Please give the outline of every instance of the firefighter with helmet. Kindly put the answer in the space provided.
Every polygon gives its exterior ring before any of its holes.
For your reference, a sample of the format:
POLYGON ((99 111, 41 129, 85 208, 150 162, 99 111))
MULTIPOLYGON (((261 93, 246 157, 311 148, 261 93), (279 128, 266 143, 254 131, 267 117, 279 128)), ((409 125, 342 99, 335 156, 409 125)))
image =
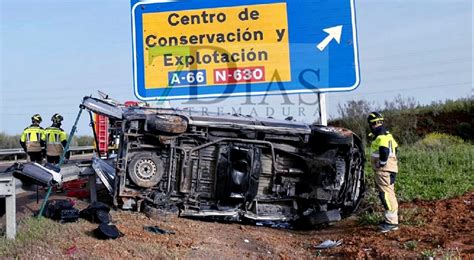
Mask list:
POLYGON ((54 114, 51 119, 53 123, 51 126, 45 129, 43 137, 46 145, 46 155, 48 163, 57 164, 59 163, 60 158, 67 143, 67 138, 66 134, 62 128, 61 130, 61 125, 64 118, 59 114, 54 114))
POLYGON ((384 125, 384 117, 379 112, 371 112, 367 119, 371 132, 369 136, 372 140, 370 148, 371 152, 371 165, 375 172, 375 183, 382 203, 385 210, 384 219, 380 226, 380 231, 383 233, 398 230, 398 204, 395 192, 394 186, 398 169, 397 152, 398 148, 398 144, 391 134, 387 130, 384 125))
POLYGON ((45 144, 43 139, 44 129, 40 126, 42 119, 39 114, 36 114, 31 117, 32 124, 26 128, 24 130, 20 138, 20 144, 23 149, 27 155, 28 161, 42 163, 43 157, 45 150, 45 144))

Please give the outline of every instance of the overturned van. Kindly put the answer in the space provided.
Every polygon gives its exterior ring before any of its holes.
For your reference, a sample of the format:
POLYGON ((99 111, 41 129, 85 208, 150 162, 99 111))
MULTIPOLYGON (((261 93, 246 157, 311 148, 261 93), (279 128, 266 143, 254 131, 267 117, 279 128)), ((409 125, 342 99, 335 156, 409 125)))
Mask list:
POLYGON ((97 173, 111 193, 117 206, 124 209, 139 209, 143 206, 166 210, 178 208, 180 216, 184 217, 239 221, 278 221, 303 223, 310 226, 339 220, 356 210, 365 192, 364 166, 364 152, 360 138, 347 129, 306 124, 283 120, 255 118, 239 115, 203 115, 180 110, 144 107, 124 107, 99 99, 85 96, 82 106, 92 112, 108 116, 112 123, 120 126, 120 142, 116 160, 111 165, 96 159, 93 165, 97 173))

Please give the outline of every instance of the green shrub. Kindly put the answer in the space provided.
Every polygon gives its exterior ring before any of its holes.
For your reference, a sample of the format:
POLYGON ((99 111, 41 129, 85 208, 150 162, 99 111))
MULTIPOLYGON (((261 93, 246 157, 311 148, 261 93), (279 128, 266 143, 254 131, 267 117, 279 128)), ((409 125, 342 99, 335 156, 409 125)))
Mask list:
POLYGON ((384 112, 385 120, 385 124, 387 128, 393 135, 396 139, 399 144, 410 144, 417 141, 421 138, 417 133, 418 122, 418 118, 414 115, 408 111, 392 111, 388 112, 384 112))
POLYGON ((367 142, 367 136, 369 131, 366 119, 367 115, 374 110, 379 110, 374 108, 374 104, 364 100, 360 100, 356 101, 348 101, 345 105, 338 104, 338 112, 342 119, 335 122, 331 122, 330 125, 340 126, 344 127, 352 131, 362 138, 364 144, 367 142))
POLYGON ((463 98, 455 100, 447 100, 443 102, 439 101, 437 102, 433 102, 429 105, 421 107, 416 108, 416 113, 431 113, 435 115, 442 113, 472 113, 474 106, 473 98, 472 97, 468 98, 463 98))
POLYGON ((405 225, 420 227, 425 225, 426 223, 426 219, 424 219, 423 214, 424 210, 421 208, 416 207, 414 208, 401 208, 399 211, 400 222, 405 225))
POLYGON ((427 258, 435 257, 436 255, 436 251, 431 249, 426 249, 421 252, 421 256, 427 258))
POLYGON ((413 251, 417 248, 418 244, 417 241, 416 241, 410 240, 412 241, 408 241, 404 243, 404 247, 409 250, 413 251))
POLYGON ((360 214, 358 218, 358 224, 361 226, 369 226, 378 225, 384 219, 381 213, 382 212, 364 212, 360 214))
POLYGON ((385 101, 385 106, 380 108, 369 102, 364 100, 354 100, 338 106, 339 118, 330 121, 329 125, 344 127, 353 131, 361 137, 366 144, 366 137, 369 130, 366 121, 366 116, 372 111, 380 111, 386 119, 386 123, 387 127, 396 139, 399 144, 412 144, 420 140, 423 136, 429 132, 436 131, 459 136, 465 140, 474 140, 474 121, 472 116, 474 113, 474 100, 471 98, 455 100, 456 101, 449 100, 442 102, 436 102, 430 105, 425 106, 421 106, 416 103, 413 98, 403 98, 400 95, 390 102, 385 101))
POLYGON ((414 147, 424 149, 449 149, 452 145, 456 145, 463 144, 464 142, 461 138, 442 133, 440 133, 434 132, 436 133, 431 133, 427 135, 421 140, 416 143, 415 143, 414 147))
POLYGON ((456 133, 462 138, 466 140, 474 140, 474 126, 470 123, 466 122, 462 122, 456 126, 456 133))

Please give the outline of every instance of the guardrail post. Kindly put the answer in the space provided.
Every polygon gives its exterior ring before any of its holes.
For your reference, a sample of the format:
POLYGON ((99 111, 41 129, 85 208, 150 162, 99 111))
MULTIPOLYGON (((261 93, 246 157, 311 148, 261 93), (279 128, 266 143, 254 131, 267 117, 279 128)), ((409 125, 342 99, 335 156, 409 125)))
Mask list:
MULTIPOLYGON (((6 235, 8 239, 15 239, 16 235, 16 199, 15 192, 13 192, 13 195, 9 196, 6 197, 6 235)), ((16 188, 13 185, 12 189, 16 188)))
POLYGON ((5 198, 6 222, 6 235, 8 239, 15 239, 16 233, 16 200, 15 179, 12 177, 0 177, 0 196, 5 198))

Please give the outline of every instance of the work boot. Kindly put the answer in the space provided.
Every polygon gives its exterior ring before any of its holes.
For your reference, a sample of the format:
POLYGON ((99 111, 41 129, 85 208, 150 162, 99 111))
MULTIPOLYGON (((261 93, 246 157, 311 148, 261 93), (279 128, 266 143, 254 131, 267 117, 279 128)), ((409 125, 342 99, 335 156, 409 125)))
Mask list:
POLYGON ((385 223, 384 223, 379 226, 381 234, 382 233, 386 233, 392 231, 398 230, 399 229, 398 225, 391 224, 385 223))

